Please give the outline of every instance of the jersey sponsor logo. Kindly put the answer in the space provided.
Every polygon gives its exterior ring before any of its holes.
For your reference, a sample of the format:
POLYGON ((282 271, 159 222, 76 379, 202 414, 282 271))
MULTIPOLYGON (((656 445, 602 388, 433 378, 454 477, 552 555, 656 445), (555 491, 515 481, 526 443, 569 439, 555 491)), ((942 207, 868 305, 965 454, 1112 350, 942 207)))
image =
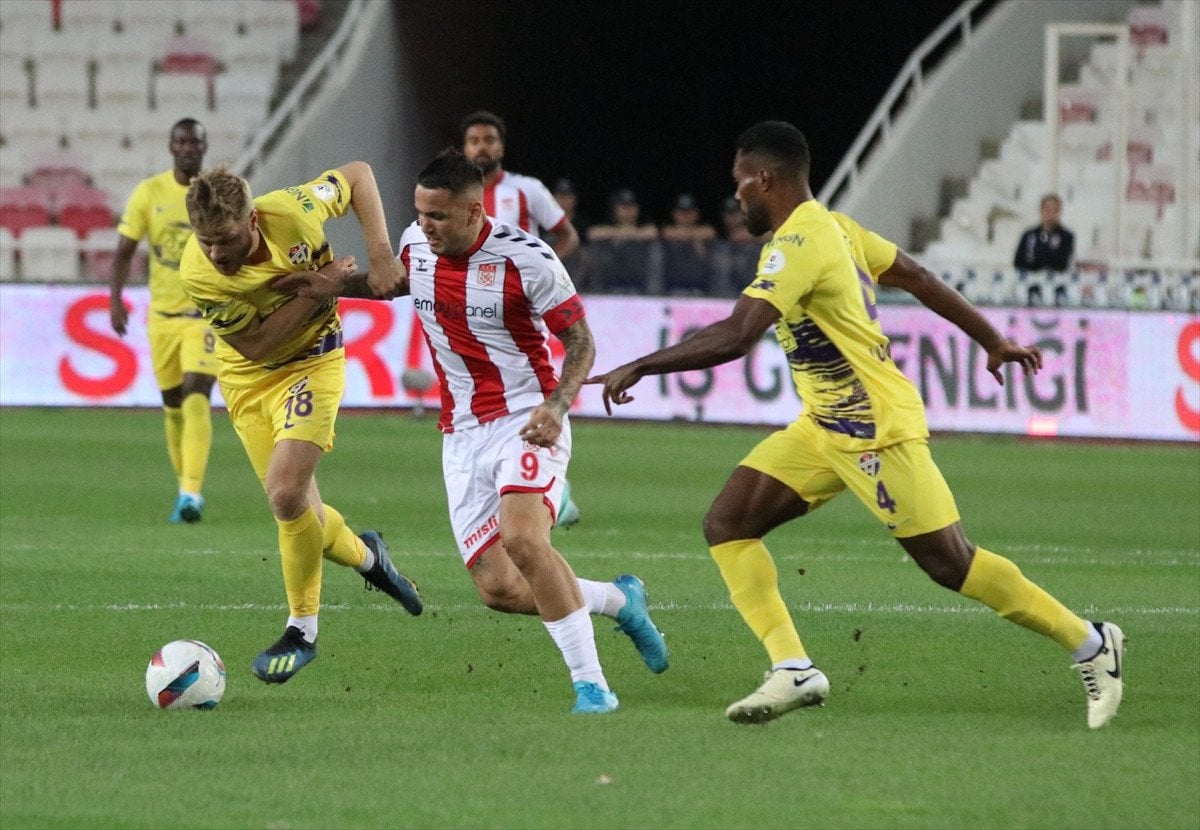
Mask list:
POLYGON ((414 271, 422 273, 428 273, 428 261, 424 259, 415 259, 411 261, 415 263, 414 271))
POLYGON ((493 286, 495 283, 497 269, 497 265, 489 263, 479 265, 477 269, 476 279, 478 284, 482 286, 493 286))
POLYGON ((417 311, 430 311, 439 316, 453 319, 476 318, 494 319, 499 317, 499 307, 495 304, 488 306, 471 305, 419 297, 415 297, 413 303, 417 311))
POLYGON ((860 457, 858 461, 858 465, 861 471, 866 474, 873 477, 877 476, 881 467, 881 460, 877 452, 865 452, 860 457))
POLYGON ((765 274, 776 274, 783 270, 786 264, 786 259, 780 250, 773 250, 768 257, 760 269, 760 273, 765 274))
POLYGON ((463 547, 467 548, 471 548, 488 538, 498 529, 498 515, 493 514, 486 522, 471 533, 463 541, 463 547))
POLYGON ((556 274, 556 281, 561 288, 570 291, 574 291, 574 286, 569 276, 565 270, 559 269, 556 274))
POLYGON ((314 195, 323 201, 329 202, 335 198, 336 193, 333 186, 325 182, 321 182, 316 184, 311 188, 314 195))
POLYGON ((795 233, 792 233, 774 237, 769 244, 774 245, 789 243, 800 247, 805 242, 805 237, 795 233))
POLYGON ((310 251, 307 243, 302 242, 290 247, 288 254, 288 258, 291 263, 297 265, 303 264, 309 259, 310 251))
POLYGON ((299 202, 306 213, 314 210, 314 206, 311 200, 305 192, 299 187, 286 187, 284 191, 291 195, 299 202))

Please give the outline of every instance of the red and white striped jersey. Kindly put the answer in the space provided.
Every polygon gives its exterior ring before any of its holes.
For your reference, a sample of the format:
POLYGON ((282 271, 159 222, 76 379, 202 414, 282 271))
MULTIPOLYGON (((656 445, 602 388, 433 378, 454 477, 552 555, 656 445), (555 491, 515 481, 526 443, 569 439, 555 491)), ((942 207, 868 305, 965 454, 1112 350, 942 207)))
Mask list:
POLYGON ((474 426, 542 403, 557 387, 558 377, 552 362, 548 334, 560 332, 583 317, 585 309, 565 268, 547 243, 509 224, 489 219, 472 248, 460 258, 435 255, 417 222, 409 226, 401 237, 398 257, 407 269, 411 294, 441 386, 442 412, 437 426, 445 433, 474 426))
POLYGON ((539 179, 502 170, 497 181, 484 190, 483 204, 485 214, 538 236, 544 230, 554 233, 558 231, 566 218, 565 213, 544 184, 539 179))

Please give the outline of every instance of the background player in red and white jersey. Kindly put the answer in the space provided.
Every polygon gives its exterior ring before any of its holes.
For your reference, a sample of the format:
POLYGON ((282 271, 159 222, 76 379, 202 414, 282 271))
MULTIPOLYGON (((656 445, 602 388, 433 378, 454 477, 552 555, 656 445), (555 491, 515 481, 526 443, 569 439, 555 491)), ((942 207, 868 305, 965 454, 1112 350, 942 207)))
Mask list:
POLYGON ((559 259, 567 259, 580 245, 580 235, 547 187, 538 179, 504 170, 502 166, 505 151, 506 127, 502 118, 490 112, 481 110, 467 116, 461 123, 462 152, 481 168, 484 178, 483 206, 486 215, 513 225, 536 236, 545 232, 553 237, 552 246, 559 259))
MULTIPOLYGON (((539 615, 567 663, 576 694, 576 713, 607 713, 619 708, 599 663, 590 613, 611 617, 632 640, 647 666, 656 673, 668 668, 668 653, 662 637, 648 615, 643 581, 628 573, 609 583, 580 579, 550 541, 572 447, 568 409, 593 364, 596 350, 580 299, 561 261, 544 241, 514 226, 488 218, 483 208, 483 177, 477 165, 453 147, 440 154, 418 175, 414 200, 419 219, 403 233, 398 257, 407 275, 395 294, 411 293, 442 387, 443 470, 452 528, 462 557, 485 605, 500 612, 539 615), (549 333, 563 341, 565 354, 561 378, 550 361, 549 333)), ((315 271, 291 276, 289 288, 307 296, 371 296, 363 275, 337 282, 315 271)))
MULTIPOLYGON (((580 242, 578 231, 547 187, 538 179, 504 170, 502 166, 507 133, 505 123, 500 116, 482 109, 467 116, 461 123, 462 152, 483 171, 483 205, 485 215, 510 224, 537 237, 545 233, 552 238, 551 245, 560 260, 566 260, 578 249, 580 242)), ((556 520, 557 526, 568 526, 579 522, 579 510, 572 498, 570 483, 565 484, 556 520)))

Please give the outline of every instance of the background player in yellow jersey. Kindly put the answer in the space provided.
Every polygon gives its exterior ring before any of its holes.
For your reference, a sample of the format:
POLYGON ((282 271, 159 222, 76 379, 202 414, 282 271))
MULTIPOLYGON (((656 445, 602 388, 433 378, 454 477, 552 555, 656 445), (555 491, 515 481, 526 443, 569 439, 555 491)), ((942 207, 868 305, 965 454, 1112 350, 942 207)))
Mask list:
POLYGON ((1121 660, 1124 637, 1117 625, 1083 621, 1023 575, 1012 562, 973 544, 965 535, 952 495, 929 454, 923 405, 917 391, 893 363, 875 308, 875 284, 899 287, 960 328, 988 352, 987 368, 1002 384, 1001 365, 1011 361, 1034 373, 1042 365, 1039 350, 1007 341, 963 298, 889 242, 816 202, 808 183, 809 151, 803 134, 790 124, 768 120, 749 129, 739 138, 733 172, 739 200, 751 234, 775 232, 763 250, 755 281, 745 289, 729 317, 698 331, 687 339, 588 380, 603 385, 605 408, 634 400, 628 391, 642 376, 711 367, 746 355, 772 325, 787 356, 804 409, 797 421, 761 441, 736 468, 704 519, 704 534, 738 611, 765 647, 773 665, 763 685, 727 708, 728 718, 743 723, 765 722, 797 707, 822 703, 830 690, 827 678, 809 659, 781 596, 774 562, 761 538, 773 529, 816 508, 847 488, 885 525, 909 555, 936 583, 986 604, 1007 619, 1054 640, 1073 655, 1088 695, 1088 725, 1096 729, 1116 714, 1122 695, 1121 660))
POLYGON ((361 225, 370 261, 369 286, 380 296, 396 289, 404 275, 393 256, 380 197, 370 166, 353 161, 304 184, 252 199, 248 183, 223 166, 197 174, 188 189, 185 205, 195 234, 184 249, 181 266, 182 285, 217 334, 218 378, 234 427, 266 492, 276 522, 289 615, 283 636, 254 659, 251 669, 262 681, 282 684, 315 658, 323 557, 359 571, 370 585, 386 592, 416 616, 423 608, 415 586, 395 569, 380 535, 370 530, 356 538, 339 512, 321 500, 314 475, 322 454, 332 448, 336 418, 345 383, 343 335, 336 302, 282 294, 272 284, 283 275, 310 270, 341 278, 354 272, 353 256, 335 260, 324 231, 324 222, 352 208, 361 225))
POLYGON ((183 290, 179 275, 180 256, 191 232, 184 200, 189 180, 200 171, 207 146, 205 129, 196 119, 186 118, 171 127, 168 147, 174 159, 174 168, 142 181, 132 193, 118 226, 119 240, 115 256, 110 291, 110 317, 113 330, 124 337, 128 326, 128 313, 122 296, 138 241, 147 237, 150 250, 149 275, 150 302, 147 331, 154 373, 162 395, 168 453, 180 487, 170 520, 174 522, 199 522, 204 505, 202 488, 212 441, 210 396, 216 372, 213 334, 183 290))

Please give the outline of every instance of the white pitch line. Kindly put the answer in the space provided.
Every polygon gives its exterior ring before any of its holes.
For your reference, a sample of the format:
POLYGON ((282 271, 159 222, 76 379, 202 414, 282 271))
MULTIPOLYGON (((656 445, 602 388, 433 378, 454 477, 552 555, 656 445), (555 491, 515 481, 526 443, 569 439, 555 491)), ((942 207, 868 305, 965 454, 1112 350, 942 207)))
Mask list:
MULTIPOLYGON (((0 612, 146 612, 187 610, 192 611, 263 611, 280 612, 288 610, 286 605, 269 603, 205 603, 172 602, 168 603, 52 604, 45 605, 13 603, 0 604, 0 612)), ((810 602, 788 606, 794 613, 893 614, 992 614, 991 610, 980 605, 943 605, 900 603, 819 603, 810 602)), ((1200 616, 1200 607, 1180 606, 1127 606, 1105 607, 1089 606, 1079 610, 1084 617, 1133 615, 1150 616, 1200 616)), ((699 603, 681 603, 670 602, 650 605, 653 611, 707 611, 731 612, 735 609, 729 602, 699 603)), ((364 611, 398 613, 399 609, 389 605, 353 606, 347 603, 323 604, 321 611, 364 611)), ((427 604, 428 611, 489 612, 478 603, 427 604)))

